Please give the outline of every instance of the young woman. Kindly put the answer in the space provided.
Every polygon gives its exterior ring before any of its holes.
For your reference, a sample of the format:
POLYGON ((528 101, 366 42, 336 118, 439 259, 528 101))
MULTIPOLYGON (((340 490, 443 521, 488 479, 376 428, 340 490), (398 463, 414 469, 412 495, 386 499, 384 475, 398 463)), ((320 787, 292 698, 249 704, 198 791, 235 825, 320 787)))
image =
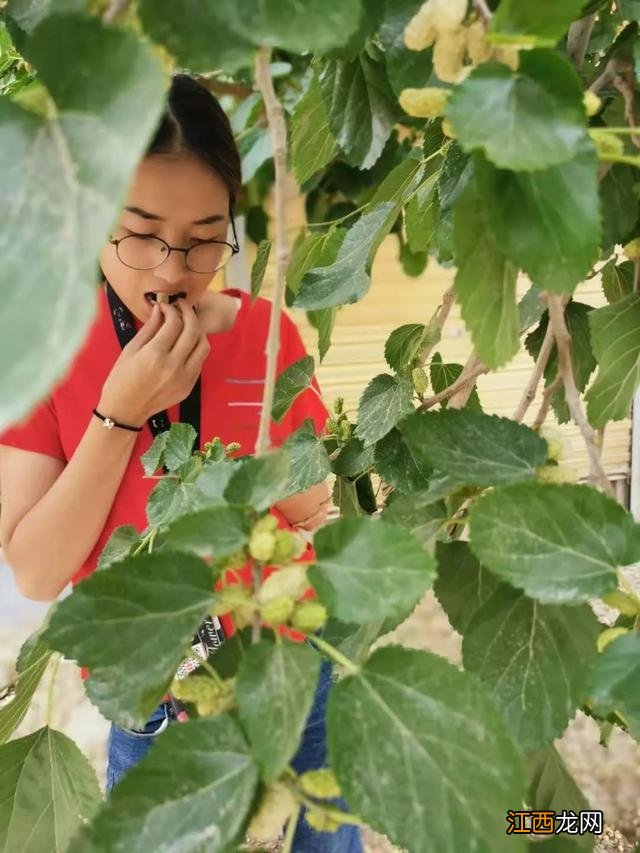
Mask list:
MULTIPOLYGON (((144 477, 139 458, 151 445, 154 434, 188 416, 198 430, 200 445, 218 435, 224 443, 240 442, 239 456, 254 453, 266 367, 265 347, 271 303, 232 288, 216 292, 208 288, 214 275, 238 249, 232 212, 241 184, 240 161, 228 120, 218 103, 203 86, 185 75, 176 75, 169 90, 166 112, 130 187, 126 204, 99 259, 105 280, 97 292, 97 317, 66 375, 24 422, 0 434, 0 480, 2 487, 0 542, 22 593, 36 600, 54 600, 70 580, 74 584, 93 571, 106 541, 117 526, 130 523, 141 531, 146 527, 145 506, 156 481, 144 477)), ((149 750, 155 737, 174 719, 171 705, 163 701, 141 731, 112 727, 109 743, 108 789, 149 750)), ((324 661, 315 701, 294 766, 299 772, 326 764, 324 712, 331 671, 324 661)), ((280 525, 313 529, 324 521, 329 492, 325 483, 278 503, 271 510, 280 525)), ((270 424, 271 444, 278 447, 309 417, 319 435, 329 415, 318 395, 310 388, 298 397, 281 424, 270 424)), ((295 851, 362 851, 357 828, 344 826, 337 834, 319 833, 300 820, 294 842, 295 851)), ((283 314, 277 373, 306 354, 295 324, 283 314)), ((234 629, 229 616, 220 619, 227 637, 234 629)))

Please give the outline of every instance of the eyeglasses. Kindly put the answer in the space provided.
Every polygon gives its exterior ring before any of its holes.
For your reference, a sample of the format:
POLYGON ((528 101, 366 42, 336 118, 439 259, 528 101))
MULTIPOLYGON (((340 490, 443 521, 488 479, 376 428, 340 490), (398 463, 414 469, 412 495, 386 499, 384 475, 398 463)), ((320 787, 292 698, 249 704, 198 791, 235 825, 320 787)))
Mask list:
POLYGON ((234 245, 224 241, 211 240, 199 243, 189 248, 171 246, 163 239, 155 236, 129 235, 122 238, 108 240, 115 247, 118 259, 127 267, 138 270, 148 270, 157 268, 167 259, 172 251, 184 253, 185 265, 193 273, 209 274, 217 271, 227 264, 233 255, 240 251, 233 217, 231 217, 234 245))

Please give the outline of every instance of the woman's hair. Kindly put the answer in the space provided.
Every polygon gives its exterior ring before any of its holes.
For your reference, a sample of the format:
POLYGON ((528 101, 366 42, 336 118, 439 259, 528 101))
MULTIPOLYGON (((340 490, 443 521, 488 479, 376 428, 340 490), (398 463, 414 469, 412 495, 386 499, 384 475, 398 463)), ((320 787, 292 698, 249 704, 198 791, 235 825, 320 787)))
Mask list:
POLYGON ((229 121, 218 101, 204 86, 188 75, 178 74, 173 76, 167 99, 167 107, 156 132, 147 150, 147 155, 187 152, 197 157, 212 168, 228 187, 232 209, 242 186, 241 161, 229 121))

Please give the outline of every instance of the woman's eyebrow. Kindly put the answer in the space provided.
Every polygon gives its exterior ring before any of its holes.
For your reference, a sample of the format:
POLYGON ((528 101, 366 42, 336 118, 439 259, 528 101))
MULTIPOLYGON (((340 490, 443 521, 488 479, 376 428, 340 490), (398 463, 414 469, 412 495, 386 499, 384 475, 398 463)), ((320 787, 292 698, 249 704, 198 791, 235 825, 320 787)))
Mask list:
MULTIPOLYGON (((128 206, 124 209, 146 219, 160 221, 165 221, 163 217, 144 210, 136 206, 128 206)), ((214 214, 212 215, 192 222, 193 225, 202 225, 211 224, 220 221, 224 221, 226 217, 221 214, 214 214)))

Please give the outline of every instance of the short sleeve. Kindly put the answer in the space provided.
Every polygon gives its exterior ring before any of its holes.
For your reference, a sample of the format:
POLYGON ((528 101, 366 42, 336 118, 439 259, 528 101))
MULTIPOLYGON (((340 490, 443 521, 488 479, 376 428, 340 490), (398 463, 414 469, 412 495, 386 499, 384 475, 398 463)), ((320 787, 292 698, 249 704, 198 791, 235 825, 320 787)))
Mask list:
MULTIPOLYGON (((283 443, 287 437, 300 428, 306 419, 311 418, 318 436, 324 434, 328 418, 330 414, 322 399, 320 386, 314 374, 311 382, 311 386, 297 396, 281 423, 276 428, 274 439, 278 444, 283 443)), ((278 375, 291 365, 308 355, 299 331, 292 319, 283 313, 281 325, 281 342, 278 367, 278 375)))
POLYGON ((66 461, 65 453, 62 446, 57 415, 53 401, 49 396, 37 406, 24 420, 0 433, 0 444, 6 445, 20 449, 37 452, 66 461))

